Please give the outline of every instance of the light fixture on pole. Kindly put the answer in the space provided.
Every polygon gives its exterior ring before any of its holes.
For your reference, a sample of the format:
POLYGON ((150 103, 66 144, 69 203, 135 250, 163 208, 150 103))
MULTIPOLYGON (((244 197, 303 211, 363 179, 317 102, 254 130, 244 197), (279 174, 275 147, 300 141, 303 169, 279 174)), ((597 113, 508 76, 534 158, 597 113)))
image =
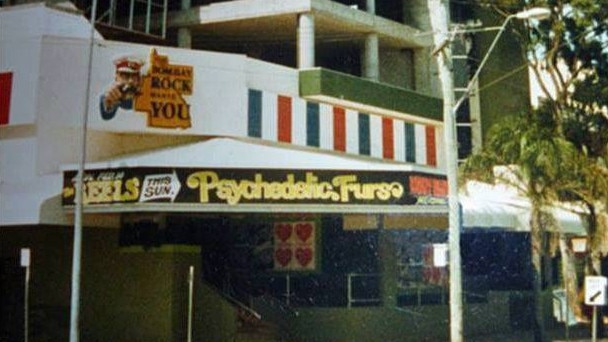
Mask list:
POLYGON ((490 55, 511 19, 515 18, 521 20, 543 20, 550 17, 551 13, 549 9, 541 7, 536 7, 516 13, 506 17, 502 25, 498 29, 499 31, 485 54, 476 71, 469 81, 468 85, 464 93, 454 106, 453 112, 456 112, 460 106, 470 94, 479 76, 482 69, 488 60, 490 55))
POLYGON ((542 7, 535 7, 517 13, 511 16, 513 16, 517 18, 517 19, 526 20, 533 19, 542 20, 547 19, 551 16, 551 12, 550 9, 542 7))
POLYGON ((511 19, 515 18, 524 20, 529 19, 544 19, 550 16, 550 10, 543 8, 533 8, 508 16, 505 20, 473 76, 470 80, 463 96, 454 104, 454 82, 451 65, 451 50, 450 45, 455 32, 448 32, 449 12, 449 6, 447 0, 429 0, 428 4, 432 28, 433 28, 435 48, 432 54, 437 57, 439 75, 441 83, 443 96, 443 118, 446 167, 446 175, 448 186, 448 200, 449 220, 448 239, 449 261, 449 290, 450 342, 463 342, 463 328, 462 277, 460 243, 460 234, 461 214, 458 195, 458 182, 457 178, 458 164, 458 144, 456 132, 456 113, 459 107, 469 95, 480 73, 488 58, 511 19))
POLYGON ((586 252, 587 250, 587 237, 585 236, 575 236, 570 239, 572 247, 572 251, 576 254, 582 254, 586 252))

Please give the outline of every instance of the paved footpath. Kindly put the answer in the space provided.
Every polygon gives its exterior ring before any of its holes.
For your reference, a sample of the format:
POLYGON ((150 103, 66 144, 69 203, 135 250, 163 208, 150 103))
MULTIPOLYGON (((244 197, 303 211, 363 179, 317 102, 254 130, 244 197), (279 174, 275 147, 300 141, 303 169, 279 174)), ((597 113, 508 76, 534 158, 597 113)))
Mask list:
MULTIPOLYGON (((533 342, 534 340, 532 331, 515 331, 510 333, 479 336, 465 336, 464 341, 467 342, 533 342)), ((570 328, 569 337, 567 340, 564 328, 555 328, 549 331, 548 331, 551 341, 556 342, 591 342, 591 333, 587 327, 581 327, 570 328)), ((608 338, 598 338, 596 342, 608 342, 608 338)))
MULTIPOLYGON (((520 334, 509 334, 491 335, 483 336, 465 337, 464 340, 466 342, 533 342, 534 340, 532 334, 520 334)), ((592 338, 587 338, 573 337, 569 339, 564 339, 566 337, 562 336, 556 339, 552 338, 552 342, 592 342, 592 338)), ((600 339, 598 337, 597 342, 608 342, 608 339, 604 338, 600 339)))

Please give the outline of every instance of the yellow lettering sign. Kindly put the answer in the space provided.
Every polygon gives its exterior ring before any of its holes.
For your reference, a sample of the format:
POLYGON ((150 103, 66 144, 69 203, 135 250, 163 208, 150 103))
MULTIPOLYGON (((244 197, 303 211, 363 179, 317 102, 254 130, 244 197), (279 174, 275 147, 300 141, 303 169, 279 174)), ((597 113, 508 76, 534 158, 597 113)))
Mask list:
POLYGON ((287 201, 306 200, 328 200, 333 202, 348 203, 351 199, 362 200, 375 200, 388 201, 401 198, 404 194, 405 190, 402 184, 397 182, 359 183, 356 175, 344 175, 336 176, 329 182, 320 181, 318 177, 312 172, 306 172, 304 180, 296 181, 294 174, 287 174, 285 181, 264 181, 262 174, 256 173, 253 180, 222 179, 215 171, 201 171, 190 174, 187 179, 187 187, 198 190, 200 203, 209 203, 211 194, 231 205, 239 204, 242 200, 283 200, 287 201))
POLYGON ((152 127, 167 128, 187 128, 191 127, 190 105, 185 101, 184 96, 188 96, 192 94, 193 84, 193 68, 189 66, 170 64, 167 56, 158 55, 156 50, 152 49, 150 57, 150 62, 151 66, 147 74, 142 77, 142 84, 141 93, 135 99, 135 110, 147 112, 148 118, 148 126, 152 127))
POLYGON ((84 184, 83 193, 83 204, 100 204, 109 203, 124 202, 136 200, 139 196, 139 178, 132 178, 125 181, 120 179, 114 180, 89 180, 84 184))

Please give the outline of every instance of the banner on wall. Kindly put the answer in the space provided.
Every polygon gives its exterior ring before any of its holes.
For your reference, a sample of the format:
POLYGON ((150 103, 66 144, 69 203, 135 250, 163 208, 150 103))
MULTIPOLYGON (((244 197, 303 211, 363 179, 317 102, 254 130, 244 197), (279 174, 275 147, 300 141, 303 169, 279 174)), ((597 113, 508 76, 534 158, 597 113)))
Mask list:
MULTIPOLYGON (((165 134, 238 134, 246 131, 246 123, 233 116, 229 118, 228 113, 247 113, 247 98, 246 75, 244 68, 246 57, 239 55, 223 54, 205 51, 196 51, 165 47, 153 47, 141 45, 112 42, 105 42, 95 48, 94 63, 90 74, 91 82, 89 113, 89 127, 93 129, 116 132, 147 132, 165 134)), ((60 67, 66 67, 64 62, 60 67)))
MULTIPOLYGON (((385 171, 282 170, 278 169, 255 170, 220 168, 158 168, 140 167, 92 170, 85 171, 83 182, 83 203, 88 206, 135 204, 145 205, 159 203, 206 204, 224 204, 228 205, 249 204, 268 204, 379 205, 414 205, 445 204, 447 187, 445 177, 411 172, 385 171)), ((63 179, 62 202, 64 206, 74 205, 76 171, 65 171, 63 179)))
POLYGON ((316 225, 314 221, 302 221, 300 222, 276 222, 273 229, 274 251, 273 263, 275 271, 312 271, 316 269, 316 248, 315 244, 316 238, 316 225))
POLYGON ((114 58, 114 79, 101 93, 99 103, 99 113, 102 119, 107 121, 113 119, 119 110, 133 111, 146 116, 147 127, 174 129, 179 128, 188 128, 192 126, 191 120, 189 98, 193 89, 193 67, 189 65, 172 64, 167 55, 160 55, 155 49, 151 49, 147 61, 136 55, 122 55, 114 58))

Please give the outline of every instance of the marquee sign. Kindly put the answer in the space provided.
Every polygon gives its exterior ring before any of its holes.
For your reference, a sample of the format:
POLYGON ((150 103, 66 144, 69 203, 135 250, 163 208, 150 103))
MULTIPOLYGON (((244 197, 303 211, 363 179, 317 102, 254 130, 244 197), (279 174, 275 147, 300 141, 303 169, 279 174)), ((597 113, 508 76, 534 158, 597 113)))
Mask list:
MULTIPOLYGON (((251 204, 264 204, 391 205, 444 204, 447 189, 445 177, 418 173, 379 171, 282 170, 278 169, 253 170, 218 168, 149 168, 142 167, 95 170, 89 170, 84 173, 83 204, 91 206, 143 203, 224 204, 228 205, 251 204)), ((63 206, 74 205, 76 171, 65 171, 64 175, 62 197, 63 206)))

